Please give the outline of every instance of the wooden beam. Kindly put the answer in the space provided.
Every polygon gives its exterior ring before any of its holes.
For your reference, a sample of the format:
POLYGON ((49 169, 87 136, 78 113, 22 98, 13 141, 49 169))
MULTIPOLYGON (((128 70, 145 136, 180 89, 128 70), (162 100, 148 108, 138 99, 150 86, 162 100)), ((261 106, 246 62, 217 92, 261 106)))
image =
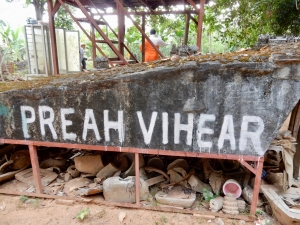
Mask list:
POLYGON ((192 16, 191 15, 190 19, 193 20, 196 25, 197 27, 198 25, 198 21, 192 16))
POLYGON ((54 16, 59 9, 61 5, 59 1, 57 0, 56 1, 54 5, 52 10, 51 15, 54 16))
POLYGON ((190 16, 191 18, 190 14, 186 14, 186 20, 185 27, 184 40, 184 44, 187 45, 188 41, 189 26, 190 24, 190 16))
MULTIPOLYGON (((198 15, 200 11, 194 2, 195 1, 189 0, 187 0, 189 4, 193 6, 193 7, 196 11, 198 13, 198 15)), ((200 0, 200 1, 201 1, 202 0, 200 0)), ((205 4, 205 1, 204 2, 205 4)), ((201 4, 201 3, 200 2, 200 4, 201 4)))

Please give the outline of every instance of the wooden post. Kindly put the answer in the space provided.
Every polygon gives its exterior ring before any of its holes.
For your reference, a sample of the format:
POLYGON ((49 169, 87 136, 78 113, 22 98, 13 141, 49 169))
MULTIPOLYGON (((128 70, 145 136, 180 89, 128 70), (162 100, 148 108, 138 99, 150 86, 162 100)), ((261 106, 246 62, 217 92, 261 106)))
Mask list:
POLYGON ((187 45, 188 41, 189 26, 190 22, 190 14, 186 14, 186 19, 185 28, 184 41, 184 45, 187 45))
MULTIPOLYGON (((145 38, 146 37, 142 36, 142 62, 145 62, 145 38)), ((142 29, 145 33, 145 15, 142 15, 142 29)))
POLYGON ((205 0, 200 0, 200 10, 198 14, 198 26, 197 41, 197 45, 199 49, 198 51, 201 52, 201 46, 202 34, 203 22, 204 8, 205 0))
MULTIPOLYGON (((118 19, 118 44, 120 53, 124 56, 124 47, 123 42, 124 44, 125 27, 125 16, 123 10, 119 7, 121 6, 117 5, 118 19)), ((123 4, 123 0, 120 0, 120 3, 123 4)))
POLYGON ((96 53, 96 46, 97 44, 95 40, 95 30, 94 26, 90 23, 91 28, 91 32, 92 46, 92 55, 93 65, 94 69, 96 67, 95 63, 96 53))
MULTIPOLYGON (((59 73, 58 59, 57 48, 55 31, 54 18, 55 13, 56 13, 53 9, 53 4, 52 0, 47 0, 48 7, 49 25, 50 36, 51 44, 52 55, 53 65, 53 73, 54 75, 58 75, 59 73)), ((58 11, 58 9, 60 5, 58 5, 57 9, 58 11)), ((56 5, 57 7, 57 4, 56 5)))

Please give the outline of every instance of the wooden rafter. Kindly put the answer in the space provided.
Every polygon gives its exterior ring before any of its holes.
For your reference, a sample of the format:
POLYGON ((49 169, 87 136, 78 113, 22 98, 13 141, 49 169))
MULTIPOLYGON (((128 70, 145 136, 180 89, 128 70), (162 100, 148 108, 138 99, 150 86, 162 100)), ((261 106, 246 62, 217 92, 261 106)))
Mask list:
POLYGON ((169 11, 169 7, 166 2, 165 0, 161 0, 162 3, 167 11, 169 11))
POLYGON ((194 2, 194 1, 191 0, 187 0, 190 5, 192 5, 195 10, 199 13, 199 9, 198 8, 194 2))
POLYGON ((51 15, 54 16, 56 12, 57 12, 61 5, 59 1, 57 0, 54 5, 52 9, 51 15))
POLYGON ((145 7, 149 9, 149 11, 153 12, 154 11, 150 5, 144 1, 143 0, 139 0, 139 2, 141 2, 145 7))

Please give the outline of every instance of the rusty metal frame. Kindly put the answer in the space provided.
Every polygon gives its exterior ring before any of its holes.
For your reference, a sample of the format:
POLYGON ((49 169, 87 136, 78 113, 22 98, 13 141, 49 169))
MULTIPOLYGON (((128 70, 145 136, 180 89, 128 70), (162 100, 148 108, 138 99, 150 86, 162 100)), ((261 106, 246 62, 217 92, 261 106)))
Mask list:
POLYGON ((0 144, 11 144, 28 145, 30 150, 30 155, 33 171, 34 178, 36 189, 38 194, 41 194, 43 189, 40 180, 39 169, 39 165, 37 157, 37 146, 49 147, 72 148, 76 148, 86 150, 106 151, 117 152, 126 152, 135 154, 135 166, 136 176, 135 180, 136 190, 136 205, 140 205, 139 190, 140 190, 139 183, 139 154, 147 154, 160 155, 177 156, 186 157, 205 158, 220 159, 233 160, 237 160, 248 169, 255 175, 255 179, 252 202, 250 210, 250 214, 254 216, 255 215, 258 198, 262 172, 263 167, 264 157, 258 156, 239 155, 223 154, 217 154, 194 152, 187 152, 167 150, 153 149, 145 149, 128 147, 112 146, 89 145, 83 144, 62 143, 58 142, 50 142, 36 141, 24 140, 4 139, 0 139, 0 144), (254 163, 251 165, 247 162, 254 163))

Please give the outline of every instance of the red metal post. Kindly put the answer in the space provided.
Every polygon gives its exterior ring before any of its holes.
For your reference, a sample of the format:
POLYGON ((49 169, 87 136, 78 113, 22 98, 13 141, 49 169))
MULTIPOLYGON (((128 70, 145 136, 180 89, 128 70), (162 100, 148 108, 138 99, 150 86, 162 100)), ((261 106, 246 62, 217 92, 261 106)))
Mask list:
MULTIPOLYGON (((55 12, 53 12, 53 4, 52 0, 47 0, 48 8, 49 25, 50 37, 52 54, 53 66, 53 73, 54 75, 58 75, 59 73, 58 59, 56 42, 55 27, 54 22, 54 18, 55 12)), ((60 5, 56 4, 56 10, 58 10, 59 6, 60 5)))
POLYGON ((140 204, 140 181, 139 166, 139 153, 135 153, 135 180, 136 196, 136 204, 140 204))
POLYGON ((32 145, 29 145, 29 150, 31 162, 33 175, 35 184, 36 190, 37 193, 41 194, 43 193, 43 189, 41 181, 40 171, 38 159, 37 154, 37 150, 36 146, 32 145))
POLYGON ((251 215, 255 215, 256 211, 257 204, 258 200, 259 193, 261 181, 262 171, 263 167, 264 157, 259 157, 257 161, 255 163, 256 170, 255 177, 255 181, 254 185, 252 201, 251 205, 250 212, 251 215))
POLYGON ((205 0, 200 0, 200 10, 198 16, 198 26, 197 41, 197 45, 199 49, 198 51, 201 52, 201 48, 202 32, 203 24, 204 8, 205 0))

